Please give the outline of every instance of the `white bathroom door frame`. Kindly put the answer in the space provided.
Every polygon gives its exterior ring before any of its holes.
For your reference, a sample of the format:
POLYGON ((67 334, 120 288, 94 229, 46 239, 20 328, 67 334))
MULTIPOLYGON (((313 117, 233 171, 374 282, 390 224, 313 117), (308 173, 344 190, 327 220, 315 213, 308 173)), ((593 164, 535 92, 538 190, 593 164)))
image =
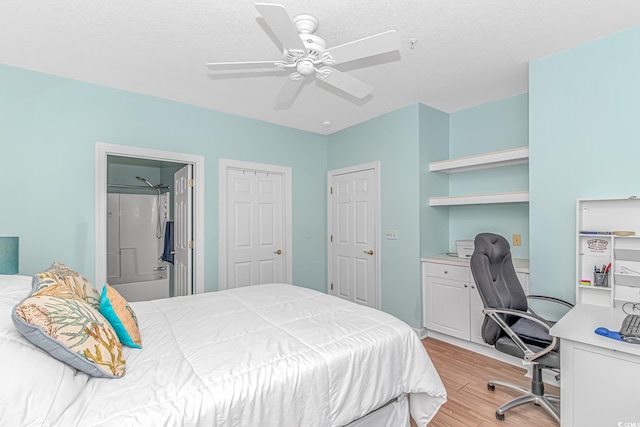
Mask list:
MULTIPOLYGON (((327 192, 330 193, 334 179, 339 176, 369 170, 373 170, 374 182, 374 187, 373 191, 374 197, 373 205, 374 213, 374 224, 367 225, 373 228, 374 241, 373 248, 373 261, 375 264, 375 302, 372 308, 381 309, 381 266, 382 262, 381 245, 381 197, 380 193, 381 189, 381 163, 378 161, 332 170, 327 172, 327 192)), ((334 218, 332 194, 327 194, 327 237, 328 241, 327 264, 327 293, 333 295, 337 295, 337 289, 332 289, 332 281, 334 269, 338 267, 333 265, 333 246, 331 240, 332 232, 334 224, 338 219, 334 218)))
POLYGON ((95 147, 95 280, 95 286, 99 289, 106 283, 107 273, 106 261, 107 257, 107 195, 107 160, 109 155, 188 164, 192 164, 194 171, 194 193, 193 197, 194 207, 193 211, 194 215, 193 226, 194 244, 193 263, 194 293, 201 293, 205 292, 204 267, 204 230, 205 216, 204 209, 205 187, 205 156, 166 151, 96 142, 95 147))
POLYGON ((218 252, 219 256, 218 263, 219 275, 218 286, 219 290, 227 289, 228 276, 227 265, 228 261, 227 252, 228 237, 227 228, 228 223, 227 212, 227 205, 228 197, 227 184, 228 170, 233 169, 241 169, 283 175, 283 207, 284 225, 283 229, 284 257, 284 282, 291 284, 292 280, 292 171, 290 167, 225 159, 219 159, 219 248, 218 252))

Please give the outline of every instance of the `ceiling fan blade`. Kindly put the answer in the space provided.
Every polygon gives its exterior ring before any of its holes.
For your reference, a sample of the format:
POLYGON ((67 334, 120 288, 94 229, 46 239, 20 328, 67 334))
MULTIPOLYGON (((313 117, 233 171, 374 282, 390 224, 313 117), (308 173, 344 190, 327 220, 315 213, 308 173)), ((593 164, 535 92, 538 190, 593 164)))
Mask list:
POLYGON ((282 45, 285 52, 294 50, 301 51, 306 53, 307 51, 291 19, 282 5, 261 3, 256 3, 255 6, 282 45))
POLYGON ((327 83, 357 98, 361 99, 373 92, 374 88, 359 80, 352 77, 345 73, 329 67, 324 67, 319 69, 316 75, 318 79, 327 83))
POLYGON ((275 104, 290 104, 293 100, 297 94, 301 87, 304 79, 302 78, 292 79, 290 75, 289 77, 283 86, 275 100, 275 104))
POLYGON ((325 64, 330 65, 335 65, 368 57, 390 52, 395 51, 400 49, 400 40, 395 29, 337 46, 331 48, 324 51, 321 56, 325 64))
POLYGON ((233 62, 211 63, 207 63, 206 65, 210 70, 215 71, 223 71, 244 70, 267 69, 282 69, 282 61, 258 61, 254 62, 233 62))

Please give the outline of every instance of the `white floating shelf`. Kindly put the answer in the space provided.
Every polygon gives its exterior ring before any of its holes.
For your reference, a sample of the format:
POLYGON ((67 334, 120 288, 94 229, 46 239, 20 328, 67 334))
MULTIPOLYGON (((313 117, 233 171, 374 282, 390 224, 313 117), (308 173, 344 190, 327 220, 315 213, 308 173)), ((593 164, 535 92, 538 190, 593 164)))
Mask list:
POLYGON ((453 196, 431 197, 429 201, 430 206, 445 206, 462 205, 485 204, 510 203, 527 202, 529 201, 529 191, 523 191, 521 192, 498 193, 488 194, 482 194, 462 196, 453 196))
POLYGON ((605 291, 609 292, 613 289, 610 287, 601 286, 597 286, 585 285, 579 284, 579 288, 583 289, 587 289, 597 291, 605 291))
POLYGON ((434 162, 430 162, 429 170, 433 172, 439 171, 440 172, 453 173, 506 166, 528 163, 529 155, 529 147, 519 148, 459 158, 434 162))

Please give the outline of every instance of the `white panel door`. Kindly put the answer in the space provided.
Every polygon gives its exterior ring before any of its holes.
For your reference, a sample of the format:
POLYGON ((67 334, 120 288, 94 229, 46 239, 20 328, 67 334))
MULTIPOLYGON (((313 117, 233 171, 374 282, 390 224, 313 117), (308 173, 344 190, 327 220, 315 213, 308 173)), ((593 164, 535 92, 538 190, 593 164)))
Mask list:
POLYGON ((192 204, 193 197, 190 182, 193 176, 192 165, 188 164, 174 174, 174 284, 174 296, 178 296, 189 295, 193 293, 192 280, 193 245, 192 204))
POLYGON ((331 293, 350 301, 377 308, 377 260, 375 236, 376 224, 375 203, 376 199, 375 188, 375 173, 373 169, 367 169, 333 176, 331 186, 331 272, 331 293))
POLYGON ((283 184, 282 174, 231 168, 227 172, 227 234, 227 289, 265 283, 285 283, 283 184))

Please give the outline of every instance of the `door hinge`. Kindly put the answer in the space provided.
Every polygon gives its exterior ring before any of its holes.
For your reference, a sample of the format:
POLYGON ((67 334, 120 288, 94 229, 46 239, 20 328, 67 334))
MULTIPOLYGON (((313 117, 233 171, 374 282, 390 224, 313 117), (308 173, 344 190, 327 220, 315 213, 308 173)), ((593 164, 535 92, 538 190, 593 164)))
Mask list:
POLYGON ((333 283, 331 283, 330 288, 332 291, 333 289, 333 283))
POLYGON ((330 235, 330 241, 333 242, 333 237, 334 236, 330 235))
POLYGON ((333 194, 333 187, 330 187, 330 194, 333 194))
POLYGON ((192 240, 190 240, 188 244, 189 249, 193 249, 194 247, 194 241, 192 240))
POLYGON ((194 188, 194 180, 193 178, 189 179, 188 184, 188 185, 190 188, 194 188))

